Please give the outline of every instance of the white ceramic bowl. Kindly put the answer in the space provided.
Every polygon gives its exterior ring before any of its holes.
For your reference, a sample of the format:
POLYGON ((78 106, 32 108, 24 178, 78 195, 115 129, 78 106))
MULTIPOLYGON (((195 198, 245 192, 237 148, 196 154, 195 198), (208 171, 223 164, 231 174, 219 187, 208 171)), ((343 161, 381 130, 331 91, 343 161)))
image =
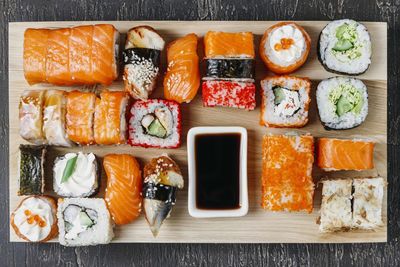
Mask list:
POLYGON ((223 217, 237 217, 246 215, 248 211, 248 198, 247 175, 247 130, 242 127, 194 127, 189 130, 187 137, 188 166, 189 178, 188 206, 189 214, 193 217, 200 218, 223 217), (214 210, 212 209, 198 209, 196 203, 196 178, 195 145, 195 136, 199 134, 216 134, 218 133, 238 133, 241 135, 240 156, 239 201, 239 208, 235 209, 214 210))

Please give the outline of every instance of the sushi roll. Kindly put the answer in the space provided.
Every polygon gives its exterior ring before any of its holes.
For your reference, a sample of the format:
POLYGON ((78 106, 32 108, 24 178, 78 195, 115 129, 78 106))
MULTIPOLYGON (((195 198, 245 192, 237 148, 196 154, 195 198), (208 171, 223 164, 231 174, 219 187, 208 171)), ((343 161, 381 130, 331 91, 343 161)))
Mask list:
POLYGON ((93 129, 96 98, 95 93, 89 92, 72 91, 67 94, 67 102, 66 125, 67 133, 70 140, 78 144, 83 145, 87 145, 94 144, 94 133, 93 129))
POLYGON ((319 231, 323 233, 339 231, 351 230, 353 222, 352 213, 352 179, 338 179, 336 180, 326 180, 322 181, 323 188, 322 189, 322 200, 320 212, 319 225, 319 231))
POLYGON ((123 76, 125 91, 129 93, 134 99, 146 100, 155 88, 156 84, 156 80, 159 74, 161 52, 164 48, 165 43, 163 39, 156 31, 156 30, 149 26, 138 26, 128 30, 123 56, 124 72, 123 76))
POLYGON ((170 43, 167 48, 167 59, 168 63, 167 72, 164 78, 164 95, 166 99, 175 101, 179 103, 187 102, 188 103, 195 97, 199 88, 200 82, 199 59, 197 52, 198 40, 197 34, 191 33, 170 43))
POLYGON ((312 170, 314 159, 314 141, 312 136, 308 135, 265 135, 263 139, 262 150, 262 199, 262 206, 265 210, 274 211, 304 211, 311 213, 313 209, 313 205, 314 185, 312 175, 312 170))
POLYGON ((96 144, 103 145, 122 144, 126 142, 126 133, 127 129, 126 118, 126 107, 128 103, 128 97, 126 93, 121 91, 111 91, 105 90, 100 93, 100 98, 97 98, 96 102, 94 118, 94 140, 96 144))
POLYGON ((375 144, 373 142, 360 140, 350 140, 330 138, 320 138, 318 141, 318 157, 317 166, 326 171, 353 170, 359 171, 373 169, 374 165, 373 157, 375 144))
POLYGON ((99 24, 97 25, 88 25, 69 28, 43 29, 27 29, 24 34, 24 46, 23 65, 25 78, 30 85, 38 83, 49 83, 57 85, 91 85, 99 83, 107 85, 118 77, 118 67, 117 69, 118 56, 119 34, 113 25, 107 24, 99 24))
POLYGON ((57 213, 59 233, 59 241, 61 245, 68 246, 85 246, 102 244, 106 244, 110 243, 114 236, 113 229, 113 225, 110 214, 106 206, 104 199, 98 198, 66 198, 58 200, 58 208, 57 213))
POLYGON ((273 72, 279 74, 288 74, 293 72, 302 66, 306 61, 310 51, 311 43, 311 39, 307 32, 299 25, 293 22, 281 22, 272 26, 265 31, 260 44, 260 55, 267 68, 273 72))
POLYGON ((45 182, 44 177, 44 167, 46 151, 46 147, 44 146, 20 145, 19 150, 20 150, 19 171, 19 188, 18 195, 40 195, 44 193, 45 182))
POLYGON ((362 24, 356 21, 348 19, 334 20, 325 26, 320 35, 318 43, 318 58, 327 71, 335 73, 353 75, 358 75, 366 72, 371 63, 372 49, 370 36, 366 27, 362 24))
POLYGON ((159 157, 153 158, 144 168, 143 201, 145 217, 150 227, 150 230, 155 238, 158 234, 161 226, 165 219, 169 217, 176 200, 176 194, 178 189, 182 189, 184 185, 182 174, 179 167, 176 162, 171 159, 168 155, 164 154, 159 157))
POLYGON ((57 214, 57 206, 56 202, 53 198, 46 196, 31 196, 22 200, 18 206, 13 212, 10 219, 12 228, 19 237, 29 242, 45 242, 52 239, 57 236, 58 232, 56 212, 57 214))
POLYGON ((157 99, 152 99, 145 101, 136 101, 132 106, 130 110, 129 129, 129 144, 133 146, 168 148, 176 148, 180 146, 181 128, 181 113, 179 104, 174 101, 157 99))
POLYGON ((97 192, 99 185, 100 170, 98 164, 96 156, 92 153, 86 154, 81 152, 77 153, 68 153, 55 159, 53 169, 53 189, 59 196, 66 197, 88 197, 93 195, 97 192))
POLYGON ((204 38, 206 69, 206 77, 203 77, 202 88, 202 94, 203 106, 208 107, 213 107, 217 106, 226 107, 230 107, 249 110, 254 110, 256 105, 255 96, 254 71, 254 59, 255 55, 253 34, 250 32, 241 32, 233 33, 209 31, 204 38))
POLYGON ((24 91, 20 98, 19 109, 19 114, 20 128, 19 132, 21 137, 30 142, 38 145, 46 143, 45 136, 43 132, 43 105, 45 97, 45 91, 41 90, 29 90, 24 91))
POLYGON ((364 122, 368 114, 368 95, 367 88, 361 80, 353 78, 343 77, 333 77, 320 82, 317 88, 316 95, 319 116, 323 125, 327 129, 339 130, 346 129, 350 129, 358 126, 364 122))
POLYGON ((47 90, 45 96, 43 116, 43 131, 47 141, 49 145, 69 147, 73 144, 68 138, 65 127, 66 105, 67 102, 66 97, 66 92, 59 90, 47 90))
POLYGON ((142 203, 142 178, 140 166, 138 162, 133 156, 125 154, 109 154, 104 157, 103 164, 107 177, 107 184, 105 196, 105 200, 108 208, 114 221, 117 225, 123 225, 131 222, 137 218, 140 215, 142 203))
POLYGON ((261 111, 260 124, 269 127, 302 127, 308 123, 308 112, 311 99, 310 100, 311 83, 308 78, 303 78, 284 76, 277 76, 273 77, 268 77, 261 81, 261 111))

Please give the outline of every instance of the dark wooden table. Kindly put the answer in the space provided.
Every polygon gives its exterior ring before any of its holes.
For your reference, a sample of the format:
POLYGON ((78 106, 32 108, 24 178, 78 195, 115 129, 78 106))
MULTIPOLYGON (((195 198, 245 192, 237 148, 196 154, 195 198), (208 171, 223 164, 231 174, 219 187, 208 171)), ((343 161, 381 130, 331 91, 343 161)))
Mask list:
POLYGON ((172 266, 180 265, 201 266, 261 265, 304 266, 352 265, 363 266, 400 266, 399 221, 400 199, 399 180, 400 138, 399 134, 400 96, 399 80, 400 72, 400 1, 373 0, 272 0, 268 1, 242 0, 228 2, 223 0, 204 0, 196 2, 176 0, 142 0, 138 1, 98 0, 85 1, 81 0, 66 1, 62 0, 0 0, 0 7, 0 139, 0 266, 54 266, 58 265, 77 266, 172 266), (278 244, 231 244, 113 244, 104 246, 81 248, 65 248, 56 244, 39 244, 9 243, 8 174, 8 22, 21 21, 113 20, 331 20, 342 18, 350 18, 362 21, 388 21, 388 159, 388 244, 356 244, 352 245, 332 244, 328 245, 278 244))

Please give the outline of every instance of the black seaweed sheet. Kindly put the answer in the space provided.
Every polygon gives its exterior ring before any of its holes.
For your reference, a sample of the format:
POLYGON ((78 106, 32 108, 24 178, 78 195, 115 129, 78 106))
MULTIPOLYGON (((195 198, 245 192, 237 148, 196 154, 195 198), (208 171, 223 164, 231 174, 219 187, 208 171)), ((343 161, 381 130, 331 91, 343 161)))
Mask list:
POLYGON ((152 60, 151 61, 154 66, 159 66, 160 62, 160 58, 161 52, 160 50, 145 48, 131 48, 129 49, 125 49, 123 52, 122 60, 124 65, 129 64, 133 64, 144 59, 152 60), (134 57, 137 56, 137 58, 134 57))
POLYGON ((255 75, 255 63, 254 59, 206 59, 206 76, 216 78, 245 78, 254 79, 255 75))
POLYGON ((46 150, 46 146, 20 145, 20 169, 19 186, 19 190, 18 195, 39 195, 44 193, 44 172, 43 167, 46 150))

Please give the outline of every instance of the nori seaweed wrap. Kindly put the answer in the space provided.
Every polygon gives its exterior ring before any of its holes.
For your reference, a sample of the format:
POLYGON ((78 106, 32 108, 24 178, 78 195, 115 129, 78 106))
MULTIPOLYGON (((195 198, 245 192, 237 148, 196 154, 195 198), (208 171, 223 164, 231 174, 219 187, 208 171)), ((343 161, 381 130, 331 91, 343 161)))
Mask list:
POLYGON ((20 148, 19 184, 19 188, 18 195, 39 195, 44 193, 44 165, 46 150, 46 146, 20 145, 19 150, 20 148))
POLYGON ((206 59, 206 77, 219 78, 233 78, 250 79, 254 79, 255 75, 255 63, 254 59, 206 59))
POLYGON ((161 52, 160 50, 145 48, 128 48, 130 49, 125 49, 123 52, 123 57, 122 57, 124 65, 129 64, 133 64, 143 60, 143 59, 147 59, 151 61, 152 62, 154 66, 159 66, 160 62, 160 58, 161 52))

